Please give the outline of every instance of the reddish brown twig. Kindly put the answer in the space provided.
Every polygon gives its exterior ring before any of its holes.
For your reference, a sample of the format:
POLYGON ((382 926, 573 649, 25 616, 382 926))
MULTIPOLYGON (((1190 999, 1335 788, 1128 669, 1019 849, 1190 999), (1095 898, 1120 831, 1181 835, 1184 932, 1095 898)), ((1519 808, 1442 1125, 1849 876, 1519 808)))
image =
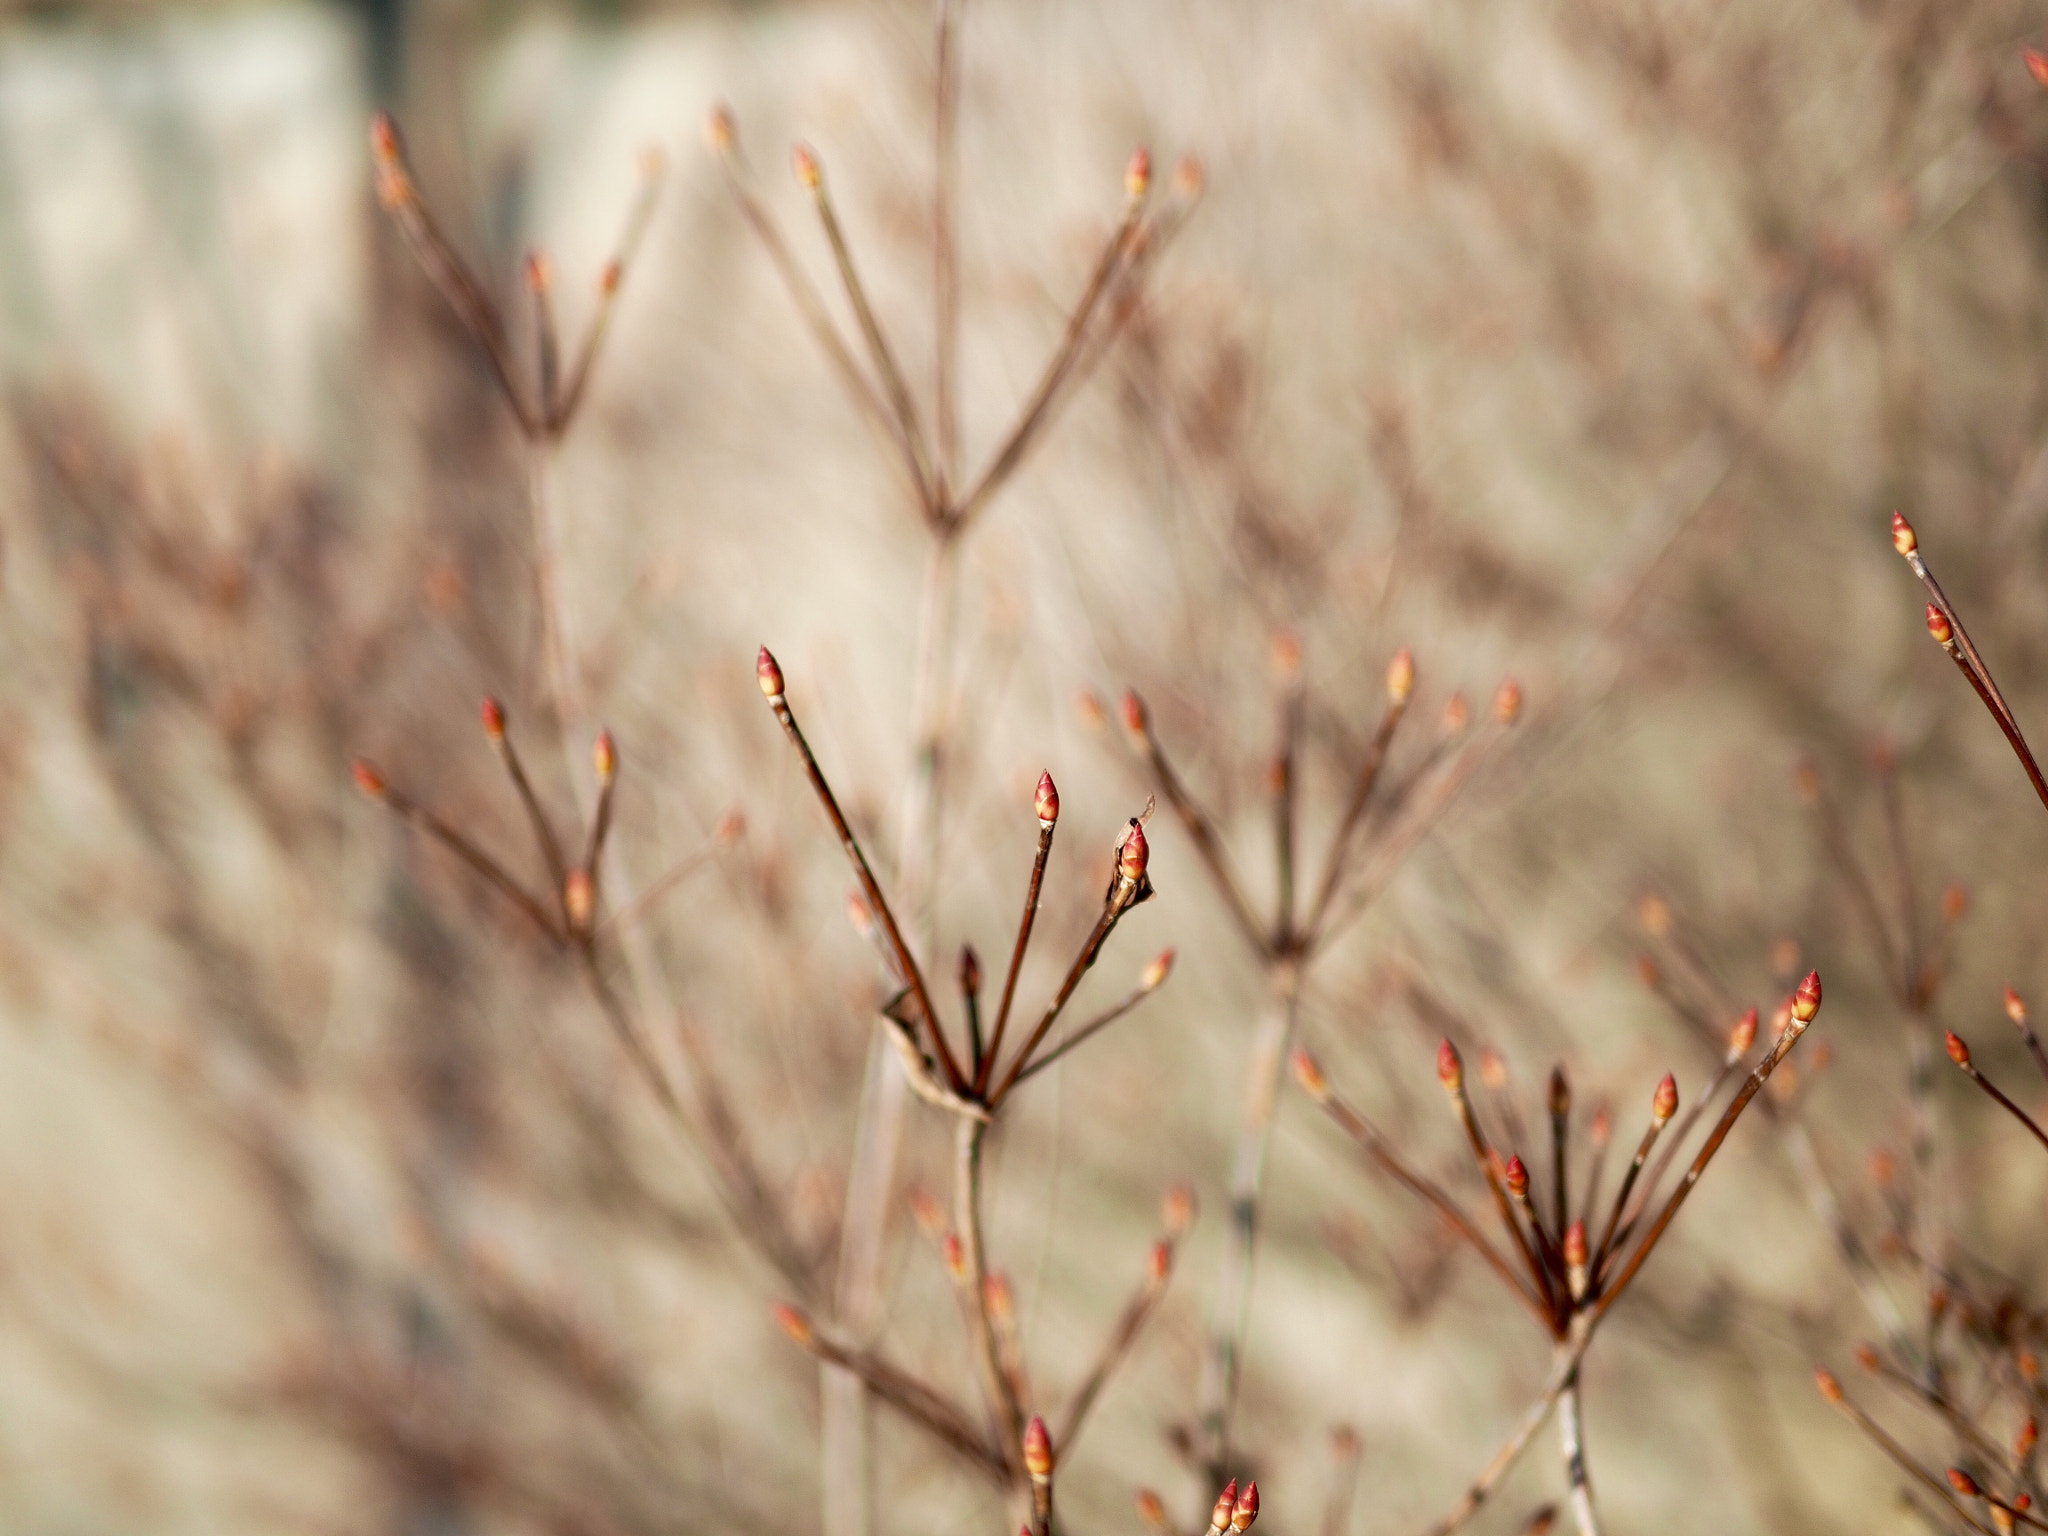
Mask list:
POLYGON ((2048 1147, 2048 1133, 2018 1105, 1975 1067, 1967 1045, 1953 1031, 1945 1032, 1945 1045, 1950 1058, 1963 1073, 1985 1093, 2025 1127, 2044 1147, 2048 1147))

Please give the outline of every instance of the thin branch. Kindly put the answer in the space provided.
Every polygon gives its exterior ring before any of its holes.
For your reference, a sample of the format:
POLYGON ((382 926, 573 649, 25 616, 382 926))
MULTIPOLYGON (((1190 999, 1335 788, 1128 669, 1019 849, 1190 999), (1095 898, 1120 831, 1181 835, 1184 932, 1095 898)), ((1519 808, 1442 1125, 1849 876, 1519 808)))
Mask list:
POLYGON ((1169 1233, 1157 1242, 1148 1258, 1146 1272, 1062 1413, 1054 1442, 1063 1447, 1071 1445, 1108 1379, 1127 1356, 1136 1339, 1163 1294, 1172 1269, 1176 1234, 1169 1233))
POLYGON ((973 1084, 977 1092, 985 1091, 993 1073, 1012 1008, 1016 986, 1035 922, 1044 872, 1055 833, 1058 805, 1057 793, 1048 774, 1042 775, 1038 793, 1039 835, 1024 905, 987 1050, 973 1084))
POLYGON ((1310 942, 1319 931, 1332 897, 1344 877, 1353 836, 1372 794, 1413 690, 1414 668, 1411 654, 1404 648, 1390 663, 1387 680, 1388 702, 1355 777, 1352 793, 1330 844, 1323 875, 1302 930, 1310 942))
POLYGON ((641 155, 639 187, 612 256, 600 276, 597 303, 549 425, 552 434, 561 435, 575 418, 585 394, 596 358, 609 329, 625 276, 635 260, 648 228, 666 172, 666 158, 659 150, 649 149, 641 155))
POLYGON ((1125 733, 1142 754, 1162 796, 1173 810, 1229 912, 1256 952, 1265 957, 1271 951, 1268 936, 1251 909, 1210 819, 1169 764, 1151 724, 1149 711, 1135 691, 1126 691, 1122 706, 1125 733))

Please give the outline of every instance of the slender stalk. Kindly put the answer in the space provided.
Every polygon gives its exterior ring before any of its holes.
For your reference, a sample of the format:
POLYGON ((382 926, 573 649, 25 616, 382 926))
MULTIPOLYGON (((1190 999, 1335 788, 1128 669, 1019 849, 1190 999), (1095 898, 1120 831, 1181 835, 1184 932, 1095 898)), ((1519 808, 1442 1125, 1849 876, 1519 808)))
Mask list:
POLYGON ((1600 1526, 1595 1509, 1585 1453, 1579 1378, 1575 1370, 1560 1399, 1558 1419, 1561 1450, 1565 1461, 1570 1504, 1581 1536, 1600 1536, 1600 1526))
POLYGON ((1934 1494, 1954 1515, 1983 1536, 1997 1536, 1991 1528, 1975 1518, 1944 1481, 1921 1468, 1895 1439, 1846 1396, 1832 1377, 1823 1372, 1820 1377, 1823 1396, 1880 1448, 1899 1468, 1934 1494))
POLYGON ((1017 982, 1029 943, 1038 908, 1043 877, 1056 827, 1056 822, 1041 820, 1036 853, 1027 886, 1026 898, 987 1050, 974 1084, 977 1092, 985 1091, 994 1069, 1012 1007, 1017 982))
POLYGON ((576 417, 613 316, 626 273, 635 262, 650 222, 666 172, 666 158, 658 151, 651 150, 642 155, 640 188, 629 210, 613 256, 600 276, 598 301, 548 425, 552 434, 561 435, 576 417))
POLYGON ((1142 982, 1116 1003, 1064 1037, 1059 1043, 1033 1060, 1018 1073, 1016 1080, 1020 1084, 1050 1066, 1123 1017, 1154 990, 1153 986, 1142 982))
POLYGON ((963 1270, 960 1282, 967 1294, 975 1357, 999 1444, 1008 1449, 1020 1445, 1024 1427, 1023 1410, 1000 1355, 994 1322, 990 1314, 986 1283, 987 1269, 981 1194, 981 1153, 988 1122, 963 1115, 956 1117, 955 1198, 955 1225, 960 1238, 963 1270))
POLYGON ((958 241, 954 218, 954 197, 958 176, 957 135, 959 105, 958 0, 939 0, 937 21, 933 219, 934 241, 934 380, 937 504, 949 512, 951 487, 957 479, 959 456, 957 393, 960 301, 958 267, 958 241))
POLYGON ((853 1375, 878 1397, 1000 1485, 1007 1485, 1011 1478, 1010 1461, 976 1432, 963 1409, 942 1393, 868 1351, 848 1345, 815 1330, 806 1320, 785 1321, 784 1327, 819 1360, 853 1375))
POLYGON ((1324 872, 1302 928, 1310 943, 1320 930, 1331 899, 1346 873, 1352 838, 1370 800, 1395 734, 1404 716, 1412 684, 1412 665, 1406 681, 1390 688, 1388 702, 1356 776, 1350 798, 1330 844, 1324 872))
POLYGON ((1298 1015, 1302 974, 1300 961, 1290 955, 1271 961, 1267 968, 1267 995, 1255 1035, 1233 1163, 1228 1231, 1211 1324, 1211 1338, 1202 1387, 1202 1426, 1207 1439, 1206 1469, 1215 1483, 1230 1458, 1232 1418, 1241 1377, 1243 1346, 1248 1326, 1263 1177, 1281 1072, 1289 1054, 1298 1015))
POLYGON ((1267 933, 1254 915, 1209 818, 1170 765, 1151 726, 1149 712, 1134 691, 1124 697, 1125 730, 1144 757, 1159 791, 1182 825, 1206 871, 1240 930, 1262 959, 1271 955, 1267 933))
POLYGON ((1031 1063, 1034 1052, 1053 1026, 1082 979, 1095 962, 1103 944, 1136 895, 1136 884, 1128 878, 1120 878, 1100 917, 1082 946, 1054 998, 1014 1058, 1011 1067, 987 1096, 986 1102, 991 1112, 1002 1102, 1031 1063))
MULTIPOLYGON (((549 938, 558 944, 566 942, 565 935, 543 907, 502 866, 442 819, 401 792, 388 786, 379 777, 371 793, 401 819, 421 829, 451 852, 515 906, 549 938)), ((376 772, 359 763, 357 773, 359 783, 364 782, 364 774, 376 772)))
POLYGON ((1119 1316, 1117 1322, 1064 1409, 1054 1441, 1058 1446, 1070 1446, 1107 1381, 1125 1358, 1162 1295, 1170 1275, 1173 1252, 1172 1239, 1163 1240, 1155 1246, 1144 1277, 1119 1316))
POLYGON ((2016 1103, 1978 1070, 1971 1059, 1968 1051, 1958 1037, 1951 1033, 1947 1036, 1949 1056, 1970 1080, 2028 1130, 2044 1147, 2048 1147, 2048 1133, 2016 1103))

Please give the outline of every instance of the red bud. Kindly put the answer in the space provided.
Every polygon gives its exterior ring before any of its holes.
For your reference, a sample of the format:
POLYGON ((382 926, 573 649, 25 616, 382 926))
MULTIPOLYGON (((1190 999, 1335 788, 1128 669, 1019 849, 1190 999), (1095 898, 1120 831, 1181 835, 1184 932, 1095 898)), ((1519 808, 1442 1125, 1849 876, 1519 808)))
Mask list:
POLYGON ((1588 1247, 1584 1219, 1573 1220, 1563 1238, 1563 1256, 1568 1266, 1583 1268, 1588 1262, 1588 1247))
POLYGON ((780 1327, 797 1344, 808 1347, 814 1342, 814 1331, 808 1318, 798 1308, 785 1304, 776 1304, 771 1312, 780 1327))
POLYGON ((2038 86, 2048 90, 2048 55, 2030 47, 2024 47, 2022 51, 2022 58, 2027 71, 2038 86))
POLYGON ((2014 989, 2008 986, 2004 990, 2003 996, 2004 1008, 2009 1018, 2016 1026, 2025 1027, 2028 1021, 2028 1013, 2023 999, 2014 989))
POLYGON ((1518 1199, 1526 1195, 1529 1185, 1529 1179, 1526 1167, 1518 1155, 1512 1155, 1508 1161, 1505 1171, 1505 1182, 1510 1192, 1518 1199))
POLYGON ((1652 1110, 1655 1122, 1660 1127, 1669 1122, 1676 1112, 1678 1105, 1678 1093, 1674 1076, 1668 1073, 1659 1082, 1653 1094, 1652 1110))
POLYGON ((618 759, 614 740, 608 730, 601 730, 593 744, 593 762, 595 771, 600 784, 609 784, 615 775, 618 759))
POLYGON ((1437 1057, 1437 1074, 1441 1083, 1448 1092, 1456 1093, 1462 1088, 1463 1080, 1462 1061, 1455 1047, 1447 1038, 1440 1045, 1437 1057))
POLYGON ((1151 173, 1151 163, 1149 151, 1142 146, 1133 151, 1125 169, 1125 189, 1128 197, 1134 201, 1143 198, 1148 190, 1151 173))
POLYGON ((1951 643, 1953 636, 1953 629, 1947 616, 1938 605, 1930 602, 1925 609, 1926 625, 1929 633, 1937 642, 1945 647, 1951 643))
POLYGON ((488 737, 494 742, 502 740, 506 730, 506 718, 501 702, 494 697, 486 696, 481 702, 481 719, 488 737))
POLYGON ((1947 1470, 1947 1479, 1957 1493, 1967 1498, 1978 1497, 1980 1492, 1979 1485, 1969 1473, 1960 1467, 1951 1466, 1947 1470))
POLYGON ((1037 818, 1042 825, 1050 826, 1058 820, 1060 802, 1056 786, 1049 772, 1042 772, 1036 788, 1034 807, 1037 818))
POLYGON ((1390 701, 1395 704, 1404 704, 1412 693, 1416 678, 1416 669, 1412 651, 1404 645, 1394 656, 1390 662, 1386 674, 1386 689, 1390 701))
POLYGON ((1809 971, 1799 984, 1794 995, 1792 1010, 1795 1017, 1802 1023, 1810 1022, 1817 1015, 1822 999, 1822 984, 1817 971, 1809 971))
POLYGON ((1133 690, 1126 690, 1120 701, 1120 717, 1124 730, 1136 741, 1142 745, 1149 732, 1149 713, 1140 696, 1133 690))
POLYGON ((1256 1481, 1249 1481, 1235 1503, 1231 1524, 1232 1528, 1241 1536, 1256 1520, 1259 1508, 1259 1498, 1256 1481))
POLYGON ((383 800, 388 792, 388 786, 380 771, 366 759, 357 758, 351 763, 351 772, 354 782, 361 793, 374 800, 383 800))
POLYGON ((1149 860, 1149 849, 1141 823, 1133 821, 1129 826, 1120 848, 1118 868, 1122 879, 1135 883, 1144 877, 1149 860))
POLYGON ((1959 1067, 1967 1071, 1971 1065, 1971 1056, 1966 1043, 1952 1031, 1945 1031, 1945 1045, 1948 1056, 1959 1067))
POLYGON ((1910 556, 1917 551, 1917 537, 1911 525, 1899 511, 1892 512, 1891 525, 1892 539, 1896 550, 1903 556, 1910 556))
POLYGON ((1233 1478, 1228 1483, 1217 1500, 1212 1512, 1211 1531, 1219 1532, 1229 1527, 1234 1510, 1238 1492, 1237 1480, 1233 1478))
POLYGON ((1041 1416, 1034 1415, 1027 1426, 1023 1440, 1023 1458, 1026 1469, 1034 1481, 1043 1482, 1050 1478, 1054 1468, 1054 1453, 1048 1430, 1041 1416))
POLYGON ((784 695, 784 682, 781 670, 775 659, 765 646, 759 648, 757 659, 757 679, 763 695, 772 701, 784 695))
POLYGON ((1842 1403, 1844 1395, 1838 1380, 1824 1368, 1817 1368, 1815 1374, 1816 1385, 1824 1398, 1830 1403, 1837 1404, 1842 1403))
POLYGON ((822 183, 822 171, 814 151, 807 145, 799 143, 792 147, 791 156, 792 170, 800 184, 807 190, 817 191, 822 183))

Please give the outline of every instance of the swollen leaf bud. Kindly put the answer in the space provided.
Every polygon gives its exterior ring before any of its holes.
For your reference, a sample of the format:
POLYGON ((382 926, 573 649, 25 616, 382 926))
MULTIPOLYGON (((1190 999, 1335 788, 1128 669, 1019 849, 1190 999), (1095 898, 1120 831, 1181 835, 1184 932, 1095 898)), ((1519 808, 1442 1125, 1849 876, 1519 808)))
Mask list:
POLYGON ((1810 970, 1798 985, 1793 998, 1793 1016, 1803 1024, 1809 1022, 1816 1016, 1822 1001, 1822 985, 1817 970, 1810 970))
POLYGON ((781 670, 775 659, 765 646, 759 648, 757 656, 757 680, 763 695, 771 701, 784 697, 784 682, 781 670))
POLYGON ((578 932, 588 931, 594 913, 595 897, 593 882, 589 871, 584 869, 571 870, 565 879, 563 891, 563 906, 571 927, 578 932))
POLYGON ((1497 722, 1504 726, 1513 724, 1518 717, 1522 706, 1522 691, 1518 682, 1511 678, 1502 681, 1495 692, 1492 704, 1493 713, 1497 722))
POLYGON ((1899 511, 1892 512, 1891 523, 1892 540, 1898 553, 1903 556, 1910 556, 1917 551, 1917 537, 1911 525, 1899 511))
POLYGON ((614 740, 609 730, 601 730, 593 744, 593 766, 600 785, 609 784, 616 774, 618 759, 614 740))
POLYGON ((487 736, 495 743, 503 740, 506 730, 506 718, 501 702, 494 697, 486 696, 482 701, 480 714, 487 736))
POLYGON ((1454 1045, 1446 1038, 1440 1045, 1437 1057, 1437 1074, 1442 1085, 1449 1093, 1457 1094, 1463 1087, 1463 1074, 1462 1061, 1454 1045))
POLYGON ((1054 1469, 1054 1453, 1049 1433, 1042 1417, 1034 1414, 1026 1428, 1023 1440, 1023 1457, 1025 1468, 1035 1482, 1044 1482, 1050 1478, 1054 1469))
POLYGON ((1529 1186, 1529 1177, 1524 1163, 1517 1154, 1510 1157, 1505 1168, 1505 1182, 1509 1192, 1519 1199, 1526 1196, 1529 1186))
POLYGON ((1844 1395, 1838 1380, 1824 1368, 1817 1368, 1815 1374, 1816 1384, 1824 1399, 1833 1404, 1839 1404, 1843 1401, 1844 1395))
POLYGON ((1220 1495, 1212 1511, 1211 1532, 1220 1532, 1228 1528, 1234 1512, 1238 1491, 1238 1483, 1234 1478, 1229 1481, 1220 1495))
POLYGON ((804 1313, 789 1304, 777 1304, 771 1310, 776 1322, 793 1341, 801 1346, 809 1347, 814 1341, 815 1335, 811 1323, 804 1313))
POLYGON ((1405 704, 1412 693, 1416 679, 1416 669, 1412 651, 1405 646, 1396 652, 1388 666, 1386 674, 1386 690, 1390 702, 1397 705, 1405 704))
POLYGON ((1135 1497, 1135 1506, 1142 1521, 1149 1527, 1158 1531, 1169 1531, 1171 1527, 1163 1502, 1158 1494, 1150 1488, 1140 1488, 1135 1497))
POLYGON ((1155 1288, 1163 1285, 1171 1272, 1173 1253, 1172 1244, 1160 1240, 1153 1245, 1148 1260, 1147 1273, 1148 1283, 1155 1288))
POLYGON ((1584 1219, 1580 1218, 1571 1222, 1564 1235, 1562 1246, 1563 1257, 1567 1265, 1576 1268, 1585 1268, 1589 1258, 1584 1219))
POLYGON ((798 181, 806 190, 817 191, 822 184, 822 171, 814 151, 807 145, 800 142, 792 147, 791 156, 792 169, 798 181))
POLYGON ((1141 973, 1140 987, 1148 992, 1162 985, 1172 970, 1176 955, 1176 950, 1168 948, 1155 957, 1141 973))
POLYGON ((1939 606, 1931 602, 1926 605, 1925 614, 1926 625, 1929 633, 1937 642, 1945 647, 1951 643, 1953 636, 1953 628, 1947 616, 1939 606))
POLYGON ((2037 85, 2048 90, 2048 56, 2031 47, 2023 47, 2022 52, 2023 62, 2029 74, 2037 85))
POLYGON ((2016 1026, 2025 1027, 2028 1022, 2028 1012, 2023 999, 2014 989, 2009 986, 2004 989, 2003 1000, 2005 1010, 2009 1018, 2016 1026))
POLYGON ((1120 700, 1120 717, 1124 730, 1137 746, 1143 747, 1149 734, 1149 714, 1143 701, 1135 691, 1127 689, 1120 700))
POLYGON ((1048 827, 1057 822, 1060 805, 1059 796, 1054 782, 1049 772, 1042 772, 1035 791, 1034 809, 1041 826, 1048 827))
POLYGON ((1653 1094, 1652 1110, 1655 1123, 1660 1127, 1670 1122, 1678 1107, 1678 1092, 1673 1075, 1667 1073, 1659 1082, 1653 1094))
POLYGON ((1979 1497, 1980 1489, 1975 1479, 1965 1470, 1959 1467, 1952 1466, 1947 1469, 1947 1479, 1956 1492, 1966 1498, 1979 1497))
POLYGON ((1134 202, 1146 196, 1151 176, 1151 162, 1149 152, 1145 147, 1139 147, 1133 151, 1125 169, 1125 188, 1127 196, 1134 202))
POLYGON ((729 106, 721 102, 713 106, 707 115, 705 126, 705 138, 707 146, 716 154, 723 155, 729 152, 734 142, 736 132, 734 118, 729 106))
POLYGON ((1297 1048, 1292 1055, 1292 1066, 1297 1081, 1306 1094, 1320 1104, 1326 1100, 1329 1092, 1327 1080, 1319 1063, 1311 1053, 1304 1048, 1297 1048))
POLYGON ((942 1241, 942 1258, 949 1275, 956 1281, 964 1282, 968 1275, 964 1243, 956 1232, 947 1232, 942 1241))
POLYGON ((1969 1049, 1964 1041, 1952 1031, 1945 1031, 1944 1041, 1947 1054, 1955 1065, 1967 1071, 1971 1068, 1971 1057, 1969 1049))
POLYGON ((1119 849, 1118 870, 1124 880, 1135 883, 1143 879, 1149 862, 1149 849, 1142 825, 1134 819, 1129 825, 1119 849))

